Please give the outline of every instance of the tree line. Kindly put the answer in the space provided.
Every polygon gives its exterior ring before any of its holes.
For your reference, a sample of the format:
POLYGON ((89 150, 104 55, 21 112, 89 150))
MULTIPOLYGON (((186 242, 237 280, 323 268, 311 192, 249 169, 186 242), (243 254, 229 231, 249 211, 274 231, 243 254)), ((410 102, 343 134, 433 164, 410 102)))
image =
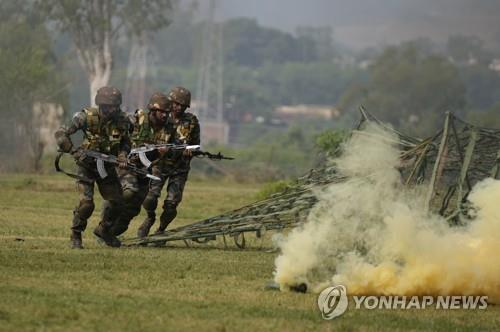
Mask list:
MULTIPOLYGON (((446 43, 438 44, 428 39, 420 39, 389 46, 353 51, 334 41, 334 31, 325 27, 301 27, 294 33, 262 26, 252 18, 237 18, 222 22, 224 73, 224 99, 226 121, 237 124, 259 116, 267 120, 263 124, 249 123, 242 131, 240 142, 259 152, 264 142, 279 142, 297 150, 290 153, 307 164, 317 136, 324 129, 348 128, 357 120, 357 107, 363 105, 382 119, 412 134, 422 136, 430 134, 440 126, 443 112, 452 111, 466 119, 482 125, 499 127, 500 75, 493 63, 496 58, 500 59, 500 51, 484 43, 476 36, 451 36, 446 43), (304 121, 291 128, 272 126, 273 111, 278 105, 316 104, 336 106, 341 112, 341 117, 330 121, 304 121)), ((131 63, 141 63, 146 55, 148 66, 145 72, 146 94, 178 85, 190 87, 195 97, 201 50, 201 39, 208 23, 196 19, 195 9, 181 9, 176 1, 159 0, 155 1, 96 0, 84 2, 73 0, 26 1, 21 4, 0 0, 0 47, 0 112, 5 120, 2 132, 2 151, 12 151, 6 143, 15 131, 9 121, 21 124, 29 131, 33 104, 40 101, 61 104, 68 114, 91 102, 92 92, 97 86, 110 83, 122 88, 137 72, 131 72, 131 63)), ((290 165, 288 157, 271 158, 268 151, 261 157, 268 161, 284 160, 283 167, 290 165)))

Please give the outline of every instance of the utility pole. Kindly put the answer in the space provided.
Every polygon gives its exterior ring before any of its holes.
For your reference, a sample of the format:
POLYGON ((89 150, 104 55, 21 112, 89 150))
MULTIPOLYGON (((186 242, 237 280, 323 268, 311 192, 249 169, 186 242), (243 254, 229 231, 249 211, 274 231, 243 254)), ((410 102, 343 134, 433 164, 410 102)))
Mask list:
POLYGON ((143 32, 141 35, 132 37, 132 39, 127 70, 127 76, 124 97, 125 97, 124 104, 125 109, 130 112, 145 105, 146 84, 147 66, 148 42, 147 37, 143 32))
POLYGON ((198 75, 196 98, 194 107, 200 119, 202 140, 205 142, 213 141, 220 143, 227 144, 229 135, 229 124, 224 120, 223 69, 223 24, 215 22, 216 0, 210 0, 205 28, 202 37, 202 47, 200 65, 198 75))

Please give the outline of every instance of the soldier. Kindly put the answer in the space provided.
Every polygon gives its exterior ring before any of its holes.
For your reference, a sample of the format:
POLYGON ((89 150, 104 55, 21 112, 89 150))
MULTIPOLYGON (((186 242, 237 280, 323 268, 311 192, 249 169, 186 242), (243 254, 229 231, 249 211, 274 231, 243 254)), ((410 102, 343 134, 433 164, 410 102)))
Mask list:
POLYGON ((71 239, 72 248, 82 249, 82 232, 86 229, 87 221, 95 207, 93 198, 94 194, 94 183, 96 183, 100 193, 105 200, 110 203, 103 207, 100 224, 94 229, 94 234, 109 246, 120 247, 120 242, 110 231, 114 221, 118 217, 123 207, 123 202, 121 186, 114 165, 105 163, 106 171, 109 175, 102 179, 98 174, 96 161, 83 155, 80 151, 87 149, 117 156, 120 161, 120 167, 124 168, 127 164, 127 155, 130 148, 129 133, 130 123, 126 115, 120 109, 122 98, 121 92, 113 87, 102 87, 97 92, 95 99, 98 108, 90 107, 75 113, 69 126, 64 126, 55 132, 56 141, 61 151, 71 153, 77 161, 77 172, 78 176, 77 185, 80 195, 79 205, 73 210, 73 217, 71 239), (79 130, 83 131, 83 140, 81 147, 75 148, 70 137, 79 130))
MULTIPOLYGON (((151 181, 149 191, 143 203, 143 207, 147 212, 147 217, 138 230, 138 237, 144 237, 148 235, 151 227, 155 222, 155 212, 162 189, 168 179, 167 191, 167 195, 164 201, 162 213, 160 217, 160 224, 155 233, 162 233, 177 215, 177 206, 181 201, 184 188, 190 168, 190 162, 192 158, 192 154, 191 150, 176 150, 170 149, 165 154, 152 168, 152 173, 162 179, 162 181, 151 181)), ((182 87, 175 87, 169 92, 168 99, 171 103, 171 112, 167 124, 168 133, 170 134, 168 143, 177 144, 200 145, 200 128, 198 120, 195 115, 185 111, 190 106, 191 96, 190 91, 182 87)))
MULTIPOLYGON (((147 106, 147 110, 138 109, 130 119, 132 124, 132 129, 131 140, 133 148, 139 147, 145 144, 160 144, 167 143, 169 137, 166 129, 166 125, 170 110, 170 102, 165 94, 158 92, 152 95, 147 106)), ((141 206, 149 190, 149 178, 134 173, 127 170, 119 170, 119 174, 122 187, 125 206, 119 218, 113 227, 112 233, 117 236, 123 233, 127 230, 131 220, 140 213, 141 206)), ((152 160, 157 158, 165 153, 167 149, 163 148, 156 152, 148 154, 149 159, 152 160)), ((137 156, 129 162, 134 163, 138 168, 144 167, 137 156)))

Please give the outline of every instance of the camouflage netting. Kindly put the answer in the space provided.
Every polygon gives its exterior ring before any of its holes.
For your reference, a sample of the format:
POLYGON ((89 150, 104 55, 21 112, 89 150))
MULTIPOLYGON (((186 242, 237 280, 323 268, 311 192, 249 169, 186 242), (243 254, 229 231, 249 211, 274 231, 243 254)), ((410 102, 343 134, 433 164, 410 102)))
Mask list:
MULTIPOLYGON (((446 217, 453 223, 462 223, 469 192, 476 183, 489 176, 497 177, 499 172, 500 150, 500 131, 476 127, 460 120, 451 113, 447 113, 442 130, 432 137, 423 140, 404 135, 381 122, 361 108, 362 118, 356 130, 362 129, 368 122, 375 122, 398 136, 402 163, 401 170, 402 180, 407 185, 423 184, 428 186, 427 200, 429 209, 446 217)), ((167 242, 180 240, 204 243, 216 239, 220 234, 226 243, 226 237, 233 237, 236 245, 242 249, 245 245, 244 233, 253 232, 259 238, 266 230, 280 230, 299 225, 305 221, 309 212, 317 201, 314 190, 329 184, 344 181, 345 177, 337 173, 334 165, 326 165, 320 168, 312 170, 285 190, 266 199, 220 215, 142 239, 137 238, 124 241, 125 245, 163 244, 167 242)))

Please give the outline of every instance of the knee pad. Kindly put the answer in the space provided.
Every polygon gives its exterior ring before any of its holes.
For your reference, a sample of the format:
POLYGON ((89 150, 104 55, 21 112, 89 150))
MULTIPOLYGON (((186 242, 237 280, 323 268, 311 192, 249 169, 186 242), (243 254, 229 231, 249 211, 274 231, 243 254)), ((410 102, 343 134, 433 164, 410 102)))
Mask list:
POLYGON ((81 200, 78 207, 77 207, 76 211, 81 219, 88 219, 92 214, 94 210, 95 206, 93 201, 87 200, 81 200))
POLYGON ((145 209, 148 211, 155 211, 157 207, 158 201, 158 200, 155 196, 149 195, 147 195, 142 205, 143 205, 144 209, 145 209))

